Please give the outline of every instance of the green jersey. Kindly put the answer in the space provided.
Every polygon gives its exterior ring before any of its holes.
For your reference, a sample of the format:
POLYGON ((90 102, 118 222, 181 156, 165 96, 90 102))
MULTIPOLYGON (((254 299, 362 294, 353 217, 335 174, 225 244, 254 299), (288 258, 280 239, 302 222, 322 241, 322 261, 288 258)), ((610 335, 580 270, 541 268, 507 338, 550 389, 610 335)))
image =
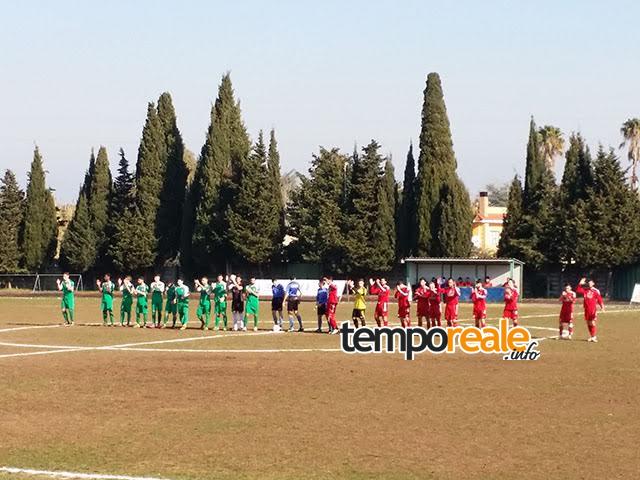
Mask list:
POLYGON ((176 286, 172 284, 167 288, 166 292, 167 300, 167 304, 171 304, 176 297, 176 286))
POLYGON ((188 304, 189 290, 188 286, 183 284, 182 286, 176 286, 175 290, 175 294, 177 301, 178 304, 182 304, 183 305, 188 304))
POLYGON ((149 291, 149 287, 147 285, 143 283, 136 286, 135 290, 136 292, 137 303, 141 305, 146 305, 147 303, 147 296, 149 291))
POLYGON ((132 300, 133 290, 133 285, 130 283, 124 283, 120 288, 122 292, 123 298, 123 303, 126 303, 131 304, 132 300))
POLYGON ((163 294, 165 290, 165 285, 163 282, 159 281, 157 282, 152 282, 150 286, 150 289, 152 293, 152 298, 156 299, 159 298, 161 299, 163 294))
POLYGON ((208 285, 202 285, 199 287, 200 295, 200 304, 210 304, 210 297, 213 292, 213 288, 211 285, 207 284, 208 285))
POLYGON ((227 297, 227 288, 225 283, 221 282, 216 282, 213 288, 214 299, 216 303, 226 303, 227 297))
POLYGON ((73 299, 74 295, 74 292, 75 284, 72 280, 62 281, 62 288, 63 298, 66 300, 73 299))
POLYGON ((113 282, 109 281, 101 284, 101 288, 102 298, 104 300, 112 300, 113 298, 113 294, 115 289, 115 285, 113 282))

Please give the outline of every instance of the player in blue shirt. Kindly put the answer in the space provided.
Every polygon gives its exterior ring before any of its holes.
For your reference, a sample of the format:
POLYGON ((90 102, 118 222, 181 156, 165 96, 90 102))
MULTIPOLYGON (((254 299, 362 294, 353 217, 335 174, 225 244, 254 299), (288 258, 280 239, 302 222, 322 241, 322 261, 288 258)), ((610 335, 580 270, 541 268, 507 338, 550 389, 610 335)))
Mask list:
POLYGON ((328 288, 325 279, 319 280, 319 286, 316 297, 316 306, 318 326, 316 333, 322 333, 323 315, 328 321, 327 314, 328 288))
POLYGON ((287 303, 287 309, 289 321, 289 332, 294 332, 294 315, 297 319, 299 324, 298 332, 303 332, 304 330, 301 316, 298 310, 301 294, 300 284, 293 277, 285 289, 285 300, 287 303))
POLYGON ((283 286, 276 279, 272 279, 272 295, 271 306, 273 322, 281 328, 284 319, 283 316, 283 305, 285 294, 285 290, 283 286))

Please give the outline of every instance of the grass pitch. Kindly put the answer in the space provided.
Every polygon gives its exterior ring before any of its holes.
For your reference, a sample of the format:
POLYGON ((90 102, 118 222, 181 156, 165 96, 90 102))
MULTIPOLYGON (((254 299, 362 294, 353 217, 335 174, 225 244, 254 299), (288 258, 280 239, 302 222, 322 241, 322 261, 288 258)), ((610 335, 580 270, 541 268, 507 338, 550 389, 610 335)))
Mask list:
MULTIPOLYGON (((186 331, 109 328, 88 325, 60 328, 59 300, 52 298, 0 298, 0 466, 174 479, 462 479, 637 478, 640 465, 640 312, 613 305, 600 318, 599 344, 586 343, 587 333, 577 305, 576 334, 572 342, 548 338, 541 342, 542 357, 536 362, 504 362, 499 355, 421 355, 410 363, 399 355, 346 355, 338 351, 340 337, 310 333, 273 334, 268 303, 262 303, 260 333, 200 332, 191 307, 192 328, 186 331)), ((536 337, 556 336, 558 304, 522 304, 522 322, 536 337)), ((77 323, 101 323, 98 298, 77 298, 77 323)), ((306 329, 316 329, 313 304, 301 304, 306 329)), ((352 304, 346 303, 339 307, 339 320, 349 319, 352 304)), ((0 479, 51 478, 1 473, 0 479)), ((495 320, 501 314, 501 306, 489 306, 489 317, 495 320)), ((470 305, 461 307, 461 319, 470 319, 470 305)))

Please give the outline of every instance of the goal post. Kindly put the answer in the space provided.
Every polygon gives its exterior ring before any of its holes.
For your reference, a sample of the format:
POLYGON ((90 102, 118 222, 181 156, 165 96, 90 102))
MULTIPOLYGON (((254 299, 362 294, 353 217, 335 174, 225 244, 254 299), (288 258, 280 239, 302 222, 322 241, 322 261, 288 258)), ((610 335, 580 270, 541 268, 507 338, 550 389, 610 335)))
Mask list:
MULTIPOLYGON (((0 290, 18 290, 36 292, 57 291, 57 286, 56 279, 61 279, 63 274, 47 273, 37 273, 33 274, 17 273, 4 273, 0 275, 0 290)), ((74 281, 76 290, 82 291, 84 288, 82 274, 74 273, 70 273, 69 276, 74 281)))
POLYGON ((635 283, 630 301, 631 305, 635 303, 636 304, 640 304, 640 283, 635 283))

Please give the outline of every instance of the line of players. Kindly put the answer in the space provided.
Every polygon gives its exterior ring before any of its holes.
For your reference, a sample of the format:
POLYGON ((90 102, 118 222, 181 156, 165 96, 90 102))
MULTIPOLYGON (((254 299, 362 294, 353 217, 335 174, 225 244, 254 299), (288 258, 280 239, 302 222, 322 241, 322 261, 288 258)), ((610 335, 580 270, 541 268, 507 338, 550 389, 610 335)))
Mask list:
MULTIPOLYGON (((440 286, 440 282, 433 278, 428 284, 425 278, 420 278, 418 287, 413 291, 413 297, 417 303, 417 312, 418 326, 429 328, 442 325, 442 312, 441 305, 444 298, 444 318, 448 327, 457 327, 459 302, 461 294, 460 288, 452 278, 448 279, 444 287, 440 286)), ((559 339, 571 339, 574 332, 574 306, 578 294, 583 295, 584 316, 589 333, 588 342, 597 342, 597 308, 604 310, 603 299, 593 280, 582 278, 574 292, 570 284, 566 284, 560 297, 561 307, 559 319, 559 339)), ((374 317, 377 326, 388 325, 388 314, 391 289, 384 278, 368 280, 370 287, 368 293, 363 278, 356 284, 352 281, 348 281, 348 287, 354 298, 352 318, 355 327, 366 326, 365 314, 367 293, 378 296, 374 317)), ((482 280, 478 279, 472 288, 471 297, 475 327, 482 328, 486 326, 489 279, 482 280)), ((398 317, 402 326, 406 328, 411 325, 411 289, 403 282, 398 282, 393 295, 397 299, 398 317)), ((518 304, 519 292, 513 280, 509 279, 504 285, 504 307, 502 318, 510 320, 513 326, 518 326, 518 304)), ((321 318, 319 313, 318 320, 320 326, 321 318)))
MULTIPOLYGON (((165 284, 157 274, 149 287, 141 276, 134 287, 130 276, 118 280, 118 289, 122 294, 120 326, 165 328, 171 315, 173 329, 179 320, 181 330, 187 329, 190 291, 182 279, 165 284), (135 324, 130 324, 134 296, 136 300, 135 324), (148 321, 148 298, 151 293, 151 322, 148 321)), ((257 331, 259 312, 259 293, 253 277, 245 287, 240 276, 232 275, 226 278, 219 274, 213 286, 206 277, 194 280, 196 290, 201 294, 196 314, 203 330, 210 329, 212 311, 214 315, 214 329, 227 329, 227 298, 230 293, 233 329, 246 331, 251 316, 253 320, 253 330, 257 331)), ((444 299, 444 318, 448 327, 457 327, 460 289, 453 279, 449 278, 443 288, 435 278, 428 282, 422 277, 413 293, 417 306, 418 327, 442 326, 442 299, 444 299)), ((578 293, 584 297, 584 314, 590 336, 588 341, 597 343, 597 306, 604 310, 602 297, 593 280, 582 278, 575 291, 567 284, 559 299, 562 304, 559 321, 559 339, 571 339, 574 331, 574 307, 578 293)), ((354 299, 352 318, 355 327, 366 326, 366 298, 368 294, 378 296, 373 318, 378 326, 388 325, 389 305, 391 290, 385 278, 369 279, 369 288, 365 288, 365 282, 362 278, 356 284, 352 279, 346 284, 354 299)), ((294 317, 298 322, 298 332, 305 331, 299 308, 302 288, 293 277, 286 288, 274 279, 272 283, 271 311, 275 330, 283 330, 283 304, 287 305, 290 333, 295 329, 294 317)), ((338 333, 336 313, 341 293, 331 277, 323 277, 320 281, 316 297, 317 327, 316 332, 322 332, 323 318, 327 319, 330 334, 338 333)), ((486 303, 490 281, 478 279, 471 293, 475 326, 481 328, 486 326, 486 303)), ((104 325, 114 326, 113 297, 116 287, 109 274, 105 274, 103 281, 98 280, 96 284, 101 293, 101 308, 104 325)), ((65 272, 62 281, 57 279, 58 289, 62 291, 62 312, 65 325, 74 325, 74 283, 65 272)), ((394 294, 398 307, 398 317, 403 327, 411 326, 411 288, 401 281, 397 283, 394 294)), ((513 326, 518 326, 518 290, 513 280, 509 279, 504 285, 504 303, 503 318, 510 320, 513 326)))

